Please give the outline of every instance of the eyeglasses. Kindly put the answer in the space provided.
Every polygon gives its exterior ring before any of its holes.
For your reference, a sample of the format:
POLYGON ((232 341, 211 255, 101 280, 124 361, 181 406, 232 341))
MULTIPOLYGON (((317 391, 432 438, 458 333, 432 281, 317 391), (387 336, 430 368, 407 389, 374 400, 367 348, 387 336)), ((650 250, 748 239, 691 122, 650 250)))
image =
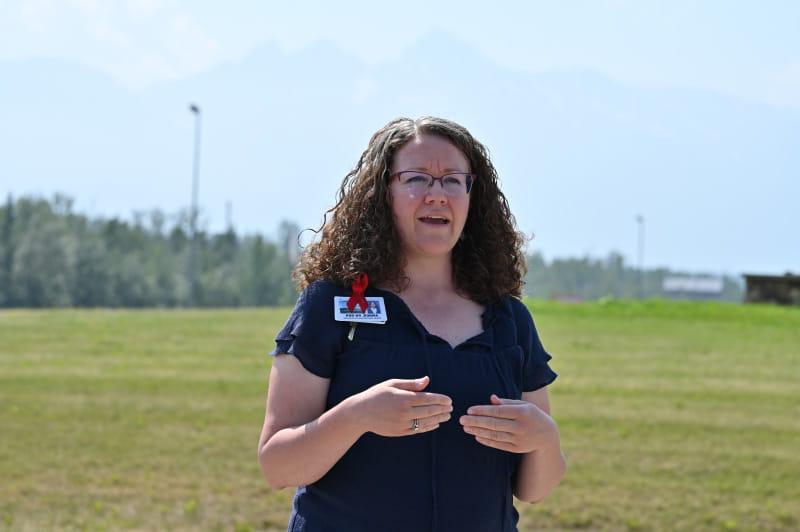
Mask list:
POLYGON ((432 187, 435 181, 439 181, 446 196, 456 197, 466 195, 470 193, 473 183, 477 176, 469 173, 450 173, 437 178, 424 172, 416 171, 402 171, 391 175, 390 178, 397 178, 401 185, 410 192, 417 193, 426 193, 428 189, 432 187))

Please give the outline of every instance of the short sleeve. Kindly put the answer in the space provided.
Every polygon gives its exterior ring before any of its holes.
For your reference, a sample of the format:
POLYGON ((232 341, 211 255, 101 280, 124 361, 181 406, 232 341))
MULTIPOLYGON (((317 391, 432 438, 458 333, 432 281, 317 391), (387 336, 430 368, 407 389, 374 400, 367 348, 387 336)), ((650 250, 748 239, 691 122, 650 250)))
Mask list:
POLYGON ((285 325, 278 333, 275 340, 276 347, 269 355, 288 354, 294 355, 309 372, 324 378, 331 378, 334 372, 337 355, 341 350, 345 330, 334 319, 334 296, 342 295, 334 284, 326 281, 317 281, 307 286, 299 296, 295 306, 285 325))
POLYGON ((512 304, 516 321, 518 337, 518 342, 523 351, 523 391, 527 392, 536 390, 550 384, 557 378, 557 374, 550 367, 548 363, 552 357, 544 348, 538 334, 531 314, 527 307, 519 300, 514 300, 512 304))

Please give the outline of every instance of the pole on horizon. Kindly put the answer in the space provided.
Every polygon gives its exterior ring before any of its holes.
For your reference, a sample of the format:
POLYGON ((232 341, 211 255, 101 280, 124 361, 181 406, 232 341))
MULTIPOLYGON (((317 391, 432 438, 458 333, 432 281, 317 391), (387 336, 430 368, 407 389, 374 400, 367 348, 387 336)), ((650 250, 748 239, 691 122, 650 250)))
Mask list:
POLYGON ((195 123, 193 168, 192 191, 190 214, 190 227, 191 235, 189 269, 189 295, 188 302, 189 306, 195 306, 196 290, 196 252, 198 201, 199 174, 201 136, 201 112, 200 108, 197 104, 191 103, 188 108, 195 115, 195 123))
POLYGON ((638 282, 639 299, 644 299, 644 271, 643 267, 644 249, 644 217, 641 215, 637 215, 636 220, 638 227, 638 244, 637 255, 639 284, 638 282))

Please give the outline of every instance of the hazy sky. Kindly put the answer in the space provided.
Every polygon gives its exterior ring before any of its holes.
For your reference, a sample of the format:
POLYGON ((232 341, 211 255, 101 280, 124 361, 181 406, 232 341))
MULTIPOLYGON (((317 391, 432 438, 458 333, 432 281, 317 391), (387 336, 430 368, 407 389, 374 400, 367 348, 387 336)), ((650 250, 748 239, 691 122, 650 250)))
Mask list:
MULTIPOLYGON (((646 87, 697 90, 768 106, 794 120, 800 115, 800 2, 658 1, 479 2, 468 0, 441 2, 410 0, 401 4, 373 2, 271 2, 241 1, 224 4, 210 1, 146 0, 1 0, 0 5, 0 65, 45 58, 80 64, 106 73, 135 93, 163 82, 183 80, 222 65, 243 61, 261 47, 277 46, 290 54, 320 42, 330 43, 373 67, 390 64, 430 33, 444 32, 479 52, 490 63, 525 74, 549 72, 594 72, 605 78, 646 87)), ((664 251, 663 262, 671 266, 735 271, 741 268, 797 269, 798 243, 767 235, 795 234, 777 219, 755 226, 744 242, 765 236, 770 258, 748 261, 745 252, 703 256, 700 239, 693 255, 681 256, 679 245, 664 251), (769 223, 788 232, 771 232, 769 223)), ((577 255, 587 251, 598 256, 636 238, 619 232, 616 242, 588 238, 578 246, 554 228, 568 225, 554 219, 553 228, 538 222, 545 245, 549 238, 564 245, 544 248, 577 255)), ((749 189, 758 185, 757 170, 750 183, 724 185, 727 199, 738 206, 747 206, 749 189)), ((112 210, 126 216, 134 209, 160 207, 173 211, 175 202, 164 205, 124 204, 124 198, 116 198, 112 210)), ((7 188, 18 194, 28 191, 57 192, 31 174, 29 187, 14 183, 7 188)), ((675 233, 678 211, 674 221, 662 216, 662 240, 688 238, 675 233)), ((799 188, 787 173, 774 173, 770 186, 785 186, 788 193, 799 188)), ((441 83, 477 83, 466 66, 463 80, 441 79, 441 83)), ((625 212, 621 223, 633 232, 633 213, 625 212)), ((709 235, 725 233, 724 220, 717 226, 708 225, 709 235)), ((347 141, 362 148, 368 137, 364 133, 347 141)), ((355 92, 371 90, 369 78, 355 92)), ((580 233, 578 221, 572 229, 577 243, 580 233)), ((632 259, 632 246, 626 244, 625 254, 632 259)), ((380 126, 385 117, 377 117, 372 127, 380 126)), ((7 187, 0 174, 0 193, 7 187)), ((787 154, 789 149, 777 148, 777 155, 787 154)), ((735 247, 735 236, 725 235, 730 241, 735 247)), ((458 64, 461 57, 446 58, 458 64)), ((664 185, 653 182, 653 191, 664 185)), ((343 160, 355 159, 355 151, 343 160)))
POLYGON ((800 2, 790 0, 749 2, 676 0, 667 1, 611 0, 548 2, 523 1, 513 2, 407 0, 401 3, 337 1, 276 2, 240 1, 224 4, 209 0, 4 0, 0 6, 0 59, 59 58, 79 61, 110 73, 130 87, 141 87, 159 80, 178 78, 201 71, 222 62, 240 59, 261 43, 276 43, 290 51, 320 40, 330 41, 373 65, 391 59, 427 32, 443 30, 471 44, 495 63, 520 70, 589 69, 619 80, 713 89, 725 94, 800 110, 800 2))

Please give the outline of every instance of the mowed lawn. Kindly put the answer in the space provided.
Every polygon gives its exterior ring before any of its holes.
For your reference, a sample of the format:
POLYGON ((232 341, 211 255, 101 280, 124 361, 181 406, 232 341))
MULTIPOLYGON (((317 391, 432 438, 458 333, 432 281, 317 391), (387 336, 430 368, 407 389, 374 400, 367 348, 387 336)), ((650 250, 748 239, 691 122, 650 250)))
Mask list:
MULTIPOLYGON (((288 314, 288 309, 186 311, 76 310, 0 312, 0 529, 285 530, 294 490, 271 491, 262 478, 255 453, 264 412, 272 339, 288 314)), ((517 502, 522 530, 800 530, 800 308, 645 301, 575 304, 530 301, 540 334, 560 376, 549 392, 569 464, 568 476, 549 498, 536 506, 517 502)))

